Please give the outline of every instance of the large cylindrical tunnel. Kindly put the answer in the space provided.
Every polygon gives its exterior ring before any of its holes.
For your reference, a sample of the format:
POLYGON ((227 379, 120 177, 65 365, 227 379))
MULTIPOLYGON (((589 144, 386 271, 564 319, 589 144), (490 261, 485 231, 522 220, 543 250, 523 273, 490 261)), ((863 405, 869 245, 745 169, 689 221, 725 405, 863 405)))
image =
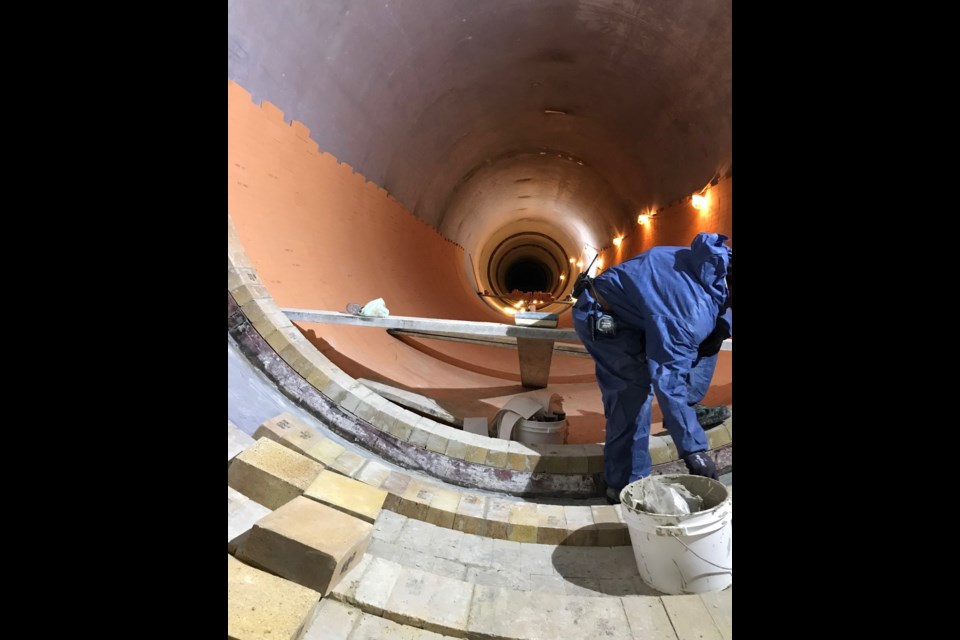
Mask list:
MULTIPOLYGON (((568 295, 575 276, 591 264, 598 271, 657 244, 688 244, 697 231, 732 232, 731 1, 690 2, 666 0, 386 0, 380 1, 230 0, 228 16, 228 210, 247 255, 270 294, 281 307, 343 311, 347 304, 383 298, 392 315, 512 323, 511 290, 550 293, 537 308, 559 314, 561 327, 570 327, 568 295), (695 208, 692 195, 707 195, 707 207, 695 208)), ((297 322, 320 351, 349 375, 418 391, 459 416, 492 417, 513 396, 531 391, 521 386, 516 351, 463 343, 398 338, 369 328, 297 322)), ((603 442, 603 409, 590 360, 556 354, 547 391, 561 393, 570 423, 569 444, 603 442)), ((723 352, 707 404, 731 404, 730 352, 723 352)))

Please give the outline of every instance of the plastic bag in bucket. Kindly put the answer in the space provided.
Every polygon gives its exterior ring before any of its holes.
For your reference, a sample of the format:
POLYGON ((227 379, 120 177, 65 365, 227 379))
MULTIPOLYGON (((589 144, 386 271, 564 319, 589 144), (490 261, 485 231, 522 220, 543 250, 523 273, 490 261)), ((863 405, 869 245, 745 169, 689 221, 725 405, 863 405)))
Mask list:
POLYGON ((620 494, 623 517, 628 527, 640 577, 645 584, 665 594, 689 594, 722 590, 732 584, 732 498, 723 483, 705 477, 680 474, 669 474, 644 478, 626 486, 620 494), (665 483, 680 484, 702 501, 702 509, 690 513, 668 514, 655 513, 645 510, 641 496, 654 493, 646 490, 647 483, 665 483))

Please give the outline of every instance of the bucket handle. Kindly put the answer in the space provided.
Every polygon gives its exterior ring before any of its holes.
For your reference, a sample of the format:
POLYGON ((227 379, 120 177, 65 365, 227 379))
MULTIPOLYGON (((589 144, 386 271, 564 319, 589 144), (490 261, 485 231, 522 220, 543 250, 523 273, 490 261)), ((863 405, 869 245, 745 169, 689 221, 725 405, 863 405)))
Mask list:
MULTIPOLYGON (((702 561, 714 566, 732 575, 732 567, 724 567, 711 561, 704 558, 691 549, 691 548, 678 538, 675 538, 684 548, 702 561)), ((676 564, 676 561, 673 562, 676 564)), ((679 571, 679 565, 678 568, 679 571)))

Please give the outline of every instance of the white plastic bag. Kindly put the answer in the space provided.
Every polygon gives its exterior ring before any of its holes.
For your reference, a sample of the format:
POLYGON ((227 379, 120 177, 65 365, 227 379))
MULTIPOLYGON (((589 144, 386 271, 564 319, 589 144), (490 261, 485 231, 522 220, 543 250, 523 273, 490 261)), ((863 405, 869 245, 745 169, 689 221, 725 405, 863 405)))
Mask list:
POLYGON ((385 305, 383 298, 378 298, 369 302, 361 309, 360 314, 364 316, 377 317, 386 317, 389 315, 389 311, 385 305))
POLYGON ((643 483, 639 502, 634 506, 646 512, 667 515, 686 515, 702 510, 702 498, 691 493, 686 487, 679 483, 662 480, 654 476, 643 483))

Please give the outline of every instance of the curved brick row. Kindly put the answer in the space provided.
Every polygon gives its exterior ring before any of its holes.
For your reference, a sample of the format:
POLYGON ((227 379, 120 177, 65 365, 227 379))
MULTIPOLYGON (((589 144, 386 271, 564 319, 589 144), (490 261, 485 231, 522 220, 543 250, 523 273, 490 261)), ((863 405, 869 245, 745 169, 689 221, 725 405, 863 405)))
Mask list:
MULTIPOLYGON (((323 499, 315 489, 307 490, 323 467, 362 484, 342 489, 334 506, 371 522, 375 520, 381 506, 401 515, 445 528, 486 537, 518 542, 583 546, 609 546, 630 545, 629 535, 619 507, 605 504, 581 505, 564 505, 540 503, 490 495, 437 482, 389 467, 378 460, 351 451, 291 414, 283 413, 260 425, 249 443, 265 438, 282 445, 291 451, 289 465, 297 468, 282 471, 286 487, 279 498, 263 496, 263 503, 279 504, 303 493, 316 499, 323 499)), ((234 437, 228 427, 228 448, 234 437)), ((266 491, 260 482, 256 490, 266 491)))
POLYGON ((668 596, 612 596, 594 597, 525 591, 474 583, 438 575, 367 554, 331 592, 328 597, 374 615, 406 625, 461 638, 494 638, 510 640, 551 640, 568 637, 653 638, 663 639, 694 638, 706 640, 725 640, 732 637, 732 590, 692 595, 668 596))
POLYGON ((386 639, 405 640, 441 640, 453 637, 432 632, 427 630, 398 623, 391 620, 367 613, 358 608, 331 598, 324 598, 317 607, 314 619, 306 626, 303 640, 382 640, 386 639))
MULTIPOLYGON (((485 637, 535 639, 563 637, 562 630, 572 624, 598 625, 603 635, 626 638, 684 638, 691 632, 702 638, 729 638, 731 591, 683 597, 644 595, 629 546, 574 550, 568 546, 498 540, 451 530, 384 511, 376 515, 369 547, 368 534, 358 531, 350 548, 333 553, 335 582, 314 583, 314 575, 282 574, 286 580, 262 572, 272 566, 300 567, 296 553, 310 553, 311 545, 287 544, 259 554, 270 559, 268 566, 241 569, 230 591, 231 625, 254 629, 282 624, 307 630, 304 637, 368 638, 390 633, 431 639, 414 628, 455 637, 485 637), (312 623, 307 620, 319 596, 350 606, 320 607, 312 623), (289 592, 299 598, 297 608, 279 606, 289 592), (336 629, 339 636, 324 636, 336 629)), ((308 531, 318 540, 328 538, 305 524, 317 516, 329 521, 335 513, 300 495, 298 488, 307 487, 305 495, 318 500, 317 484, 337 487, 336 477, 317 460, 300 453, 291 444, 301 442, 317 457, 328 457, 336 468, 352 467, 358 476, 367 464, 353 465, 347 451, 303 425, 295 426, 293 416, 283 414, 258 428, 257 441, 241 443, 242 450, 228 462, 228 479, 240 477, 236 469, 262 462, 261 472, 271 464, 281 466, 272 478, 261 475, 242 485, 302 524, 266 524, 272 511, 262 508, 248 516, 248 528, 256 526, 298 538, 308 531)), ((228 487, 228 513, 252 501, 228 487)), ((335 497, 356 512, 364 512, 363 501, 348 493, 335 497)), ((248 563, 248 543, 242 542, 231 567, 248 563)), ((234 442, 232 425, 228 424, 228 450, 234 442)), ((370 527, 351 517, 354 527, 370 527)), ((344 522, 326 524, 342 531, 344 522)))
POLYGON ((367 553, 405 566, 468 582, 525 591, 594 597, 636 595, 665 595, 643 583, 640 577, 632 546, 599 546, 589 547, 517 542, 490 538, 439 527, 383 509, 376 520, 367 553))
MULTIPOLYGON (((363 492, 373 490, 382 495, 372 509, 366 510, 367 519, 375 519, 380 507, 410 518, 445 528, 486 537, 517 542, 581 546, 612 546, 629 545, 629 535, 618 506, 546 504, 490 495, 433 481, 389 467, 378 460, 360 455, 327 438, 321 432, 288 413, 283 413, 260 425, 254 435, 256 443, 264 438, 280 444, 289 451, 288 460, 270 471, 269 482, 248 483, 252 492, 264 492, 250 497, 271 508, 300 494, 318 498, 310 486, 323 468, 357 481, 352 490, 343 492, 338 498, 338 508, 345 511, 364 511, 359 505, 367 500, 363 492)), ((275 453, 271 460, 280 460, 275 453)))
MULTIPOLYGON (((455 429, 397 406, 347 375, 318 351, 282 312, 258 278, 241 245, 235 229, 228 216, 228 329, 248 356, 262 368, 287 394, 296 398, 336 432, 358 442, 361 446, 401 465, 421 469, 448 482, 519 495, 597 495, 603 461, 603 447, 599 444, 567 445, 529 445, 485 437, 455 429)), ((684 468, 670 436, 652 436, 650 445, 653 462, 659 472, 670 472, 684 468)), ((710 445, 721 469, 732 466, 732 422, 707 431, 710 445)))

